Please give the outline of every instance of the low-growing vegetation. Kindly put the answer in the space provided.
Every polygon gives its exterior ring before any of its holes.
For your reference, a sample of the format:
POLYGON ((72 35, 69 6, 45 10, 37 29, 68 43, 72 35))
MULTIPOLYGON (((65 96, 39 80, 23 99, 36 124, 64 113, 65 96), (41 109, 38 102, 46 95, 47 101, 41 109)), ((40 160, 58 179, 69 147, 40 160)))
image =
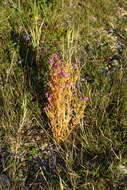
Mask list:
POLYGON ((66 190, 127 190, 127 77, 127 2, 124 0, 59 0, 4 0, 0 2, 0 66, 0 189, 19 190, 31 189, 66 190))

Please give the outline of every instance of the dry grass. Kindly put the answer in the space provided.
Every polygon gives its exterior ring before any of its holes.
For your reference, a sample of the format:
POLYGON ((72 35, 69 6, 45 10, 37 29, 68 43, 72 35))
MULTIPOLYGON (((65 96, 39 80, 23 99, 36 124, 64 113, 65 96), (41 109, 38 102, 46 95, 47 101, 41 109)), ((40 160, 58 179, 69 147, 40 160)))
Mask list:
POLYGON ((22 0, 5 0, 0 2, 0 44, 0 133, 0 179, 4 176, 8 177, 11 184, 10 190, 44 189, 55 190, 59 189, 72 190, 105 190, 109 189, 118 190, 126 190, 127 143, 127 82, 126 78, 127 64, 127 25, 126 21, 127 3, 123 0, 92 0, 88 1, 82 0, 35 0, 30 0, 26 1, 22 0))

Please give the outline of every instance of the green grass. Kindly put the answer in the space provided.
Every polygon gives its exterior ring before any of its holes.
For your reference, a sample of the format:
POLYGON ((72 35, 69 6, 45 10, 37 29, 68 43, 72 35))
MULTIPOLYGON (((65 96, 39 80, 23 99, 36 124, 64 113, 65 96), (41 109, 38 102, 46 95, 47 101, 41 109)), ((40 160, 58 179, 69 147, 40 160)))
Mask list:
MULTIPOLYGON (((123 0, 92 0, 88 1, 76 0, 36 0, 38 1, 31 0, 27 1, 21 0, 4 0, 0 2, 0 175, 5 174, 9 179, 11 183, 10 190, 24 189, 73 190, 127 190, 127 184, 126 180, 127 176, 127 77, 127 24, 126 20, 127 14, 127 3, 123 0), (84 113, 84 117, 74 134, 65 142, 59 145, 55 144, 50 128, 49 121, 42 108, 46 105, 47 101, 45 97, 45 93, 48 88, 48 59, 54 53, 58 53, 66 59, 73 61, 79 60, 83 66, 80 86, 82 93, 91 98, 84 113)), ((7 187, 2 187, 0 183, 0 189, 7 189, 7 187)))

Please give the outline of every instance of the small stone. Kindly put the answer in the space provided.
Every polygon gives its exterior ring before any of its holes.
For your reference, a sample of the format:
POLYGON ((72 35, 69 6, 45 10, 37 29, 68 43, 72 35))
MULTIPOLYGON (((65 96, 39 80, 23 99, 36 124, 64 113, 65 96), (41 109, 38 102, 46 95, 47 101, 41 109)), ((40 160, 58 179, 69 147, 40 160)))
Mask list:
POLYGON ((6 176, 8 175, 2 174, 0 176, 0 188, 5 189, 10 189, 11 183, 8 177, 6 176))
POLYGON ((114 34, 116 30, 114 29, 109 29, 108 32, 108 34, 113 35, 114 34))
POLYGON ((121 54, 125 48, 125 45, 121 43, 118 43, 117 48, 119 54, 121 54))
POLYGON ((114 66, 118 66, 119 65, 119 61, 115 59, 112 61, 112 65, 114 66))
POLYGON ((24 31, 23 36, 24 41, 30 41, 31 40, 31 36, 27 33, 25 32, 24 31))

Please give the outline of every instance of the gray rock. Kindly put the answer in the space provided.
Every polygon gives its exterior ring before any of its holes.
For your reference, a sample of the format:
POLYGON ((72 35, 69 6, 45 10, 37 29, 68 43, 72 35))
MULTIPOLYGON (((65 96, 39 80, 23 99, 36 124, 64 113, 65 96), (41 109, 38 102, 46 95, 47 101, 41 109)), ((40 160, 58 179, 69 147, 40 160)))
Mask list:
POLYGON ((108 30, 108 34, 112 35, 117 31, 113 28, 112 28, 108 30))
POLYGON ((119 66, 119 61, 117 59, 113 59, 115 60, 112 60, 112 65, 115 66, 119 66))
POLYGON ((11 186, 11 183, 8 177, 6 176, 8 175, 2 174, 0 176, 0 187, 2 190, 6 189, 4 190, 9 190, 11 186))

